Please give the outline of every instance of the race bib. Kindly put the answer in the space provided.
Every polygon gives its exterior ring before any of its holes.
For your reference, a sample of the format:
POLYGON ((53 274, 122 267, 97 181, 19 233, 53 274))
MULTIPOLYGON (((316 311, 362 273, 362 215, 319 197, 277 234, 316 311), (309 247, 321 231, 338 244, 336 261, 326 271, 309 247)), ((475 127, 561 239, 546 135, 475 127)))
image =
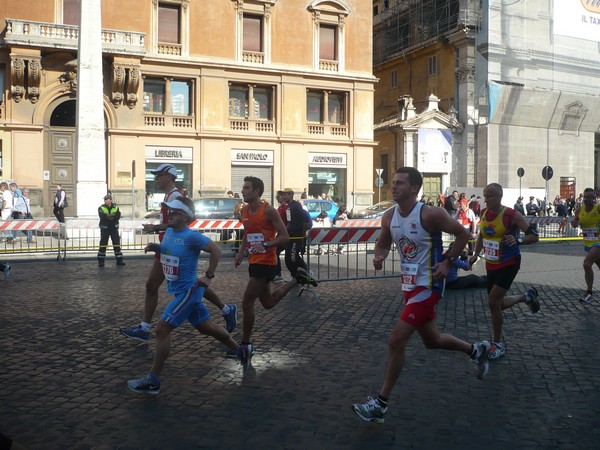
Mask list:
POLYGON ((246 235, 248 252, 252 254, 266 253, 266 250, 263 244, 264 240, 264 236, 263 233, 250 233, 246 235))
POLYGON ((165 278, 168 281, 175 281, 178 279, 179 265, 179 257, 177 256, 165 255, 161 254, 160 260, 165 278))
POLYGON ((483 254, 486 259, 490 261, 498 261, 500 257, 500 242, 484 239, 483 242, 483 254))
POLYGON ((402 290, 405 291, 412 291, 416 286, 416 280, 418 268, 418 264, 403 263, 401 266, 402 290))
POLYGON ((598 229, 596 228, 584 228, 582 229, 583 237, 584 241, 597 241, 598 239, 598 229))

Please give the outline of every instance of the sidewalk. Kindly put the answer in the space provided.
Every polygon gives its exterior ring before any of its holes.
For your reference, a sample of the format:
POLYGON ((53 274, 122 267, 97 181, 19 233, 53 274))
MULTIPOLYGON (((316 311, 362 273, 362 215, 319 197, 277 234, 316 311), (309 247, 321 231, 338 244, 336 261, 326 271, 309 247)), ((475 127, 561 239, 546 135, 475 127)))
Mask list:
MULTIPOLYGON (((534 316, 523 304, 505 312, 506 358, 492 364, 486 381, 476 380, 476 370, 464 354, 425 349, 416 334, 409 345, 405 368, 392 396, 385 425, 363 423, 351 412, 351 404, 376 395, 383 378, 388 336, 402 308, 398 278, 324 283, 319 286, 320 304, 309 295, 290 295, 269 312, 256 306, 253 369, 244 372, 234 360, 223 358, 223 346, 185 325, 174 333, 172 352, 164 371, 159 396, 147 398, 128 391, 125 380, 144 374, 150 368, 154 346, 131 341, 120 335, 117 328, 138 323, 143 306, 144 286, 152 257, 129 259, 122 269, 110 263, 101 271, 93 260, 15 262, 10 279, 0 282, 0 406, 0 430, 30 449, 346 449, 357 448, 476 449, 596 449, 600 440, 600 362, 595 345, 600 339, 600 296, 589 306, 576 301, 583 285, 581 242, 569 244, 539 244, 525 250, 522 269, 513 287, 515 292, 534 285, 539 291, 543 309, 534 316)), ((438 327, 469 341, 490 338, 491 328, 485 290, 449 291, 438 309, 438 327)), ((240 303, 247 280, 247 264, 234 270, 232 258, 224 258, 212 285, 226 303, 240 303)), ((162 310, 168 297, 163 285, 158 311, 162 310)), ((241 317, 233 338, 241 339, 241 317)), ((223 322, 212 305, 208 306, 218 322, 223 322)), ((483 273, 484 263, 476 265, 476 273, 483 273)))

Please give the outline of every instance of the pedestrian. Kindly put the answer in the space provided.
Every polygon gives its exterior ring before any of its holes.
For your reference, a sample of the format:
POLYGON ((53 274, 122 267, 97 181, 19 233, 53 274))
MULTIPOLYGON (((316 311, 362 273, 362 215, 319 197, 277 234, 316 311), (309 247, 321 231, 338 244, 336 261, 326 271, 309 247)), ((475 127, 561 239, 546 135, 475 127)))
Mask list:
MULTIPOLYGON (((15 208, 13 213, 18 220, 33 219, 31 212, 30 202, 29 195, 29 188, 23 188, 21 196, 15 199, 15 208)), ((35 243, 36 241, 33 235, 33 231, 29 229, 22 232, 26 234, 28 243, 35 243)))
MULTIPOLYGON (((7 182, 1 182, 0 185, 1 198, 0 202, 1 206, 1 219, 4 221, 12 219, 13 203, 13 195, 11 191, 7 182)), ((14 245, 14 237, 12 231, 5 231, 0 235, 2 240, 6 239, 6 243, 10 245, 14 245)))
POLYGON ((563 236, 566 232, 567 215, 568 215, 567 207, 565 201, 559 198, 558 202, 556 204, 556 210, 557 216, 561 218, 561 221, 558 228, 558 234, 563 236))
POLYGON ((453 193, 445 199, 444 207, 448 213, 452 218, 455 218, 457 214, 458 210, 458 193, 455 189, 455 191, 451 192, 453 193))
MULTIPOLYGON (((277 211, 287 228, 287 204, 284 199, 283 190, 278 190, 276 194, 276 200, 278 203, 277 211)), ((285 243, 277 246, 276 250, 277 260, 277 265, 276 274, 273 281, 278 282, 283 280, 282 273, 282 267, 281 262, 280 255, 285 249, 285 243)))
POLYGON ((189 224, 195 219, 194 204, 190 199, 181 196, 160 204, 169 210, 169 218, 168 227, 161 243, 149 243, 145 248, 145 252, 152 251, 159 256, 164 275, 167 280, 168 292, 174 296, 166 308, 156 326, 156 349, 152 368, 146 376, 126 382, 128 386, 133 392, 157 395, 160 391, 160 378, 164 364, 169 355, 171 346, 171 332, 186 320, 202 334, 211 336, 229 347, 232 351, 236 351, 238 346, 225 329, 211 320, 209 312, 202 300, 205 288, 209 286, 214 277, 220 259, 221 251, 218 245, 205 236, 189 228, 189 224), (197 273, 198 260, 201 250, 210 254, 209 263, 204 276, 198 278, 197 273))
POLYGON ((581 227, 583 236, 584 245, 584 249, 586 253, 583 263, 584 274, 586 289, 579 299, 582 303, 590 303, 592 299, 594 276, 593 268, 594 264, 600 267, 600 239, 599 235, 600 223, 600 205, 596 204, 595 190, 591 187, 584 190, 582 203, 580 207, 576 208, 574 217, 571 221, 571 226, 575 227, 581 227))
POLYGON ((307 188, 304 188, 300 198, 303 200, 307 199, 308 197, 308 195, 307 188))
MULTIPOLYGON (((165 279, 159 255, 155 255, 152 267, 146 283, 146 288, 143 320, 139 326, 120 328, 121 334, 132 339, 148 343, 150 335, 150 326, 158 301, 158 290, 165 279)), ((155 178, 156 184, 161 191, 165 192, 164 201, 161 205, 161 224, 144 224, 143 228, 146 233, 152 232, 159 233, 159 241, 162 242, 165 232, 168 227, 170 217, 168 207, 164 206, 165 202, 171 201, 178 197, 182 196, 182 192, 176 187, 175 182, 177 178, 177 170, 174 165, 166 163, 151 171, 155 178)), ((204 291, 204 297, 220 309, 226 322, 226 328, 229 333, 235 329, 237 322, 237 306, 233 304, 225 305, 211 287, 207 287, 204 291)))
MULTIPOLYGON (((296 278, 298 268, 302 268, 306 272, 307 266, 303 258, 300 254, 303 248, 303 240, 308 229, 312 227, 310 215, 303 209, 301 204, 293 198, 295 192, 290 188, 283 189, 283 199, 287 207, 286 212, 287 231, 289 236, 289 239, 285 247, 285 264, 292 277, 296 278)), ((313 280, 313 285, 317 286, 317 282, 313 280)))
POLYGON ((519 212, 520 213, 524 216, 526 215, 523 203, 523 197, 521 196, 519 196, 516 203, 515 203, 513 208, 514 210, 519 212))
POLYGON ((8 263, 0 263, 0 272, 2 272, 3 276, 3 277, 5 280, 9 277, 11 268, 11 265, 8 263))
POLYGON ((478 378, 483 379, 487 373, 488 367, 487 356, 489 344, 486 340, 470 344, 448 333, 440 333, 435 323, 435 309, 442 296, 444 278, 468 241, 469 235, 466 229, 441 208, 426 206, 416 200, 423 181, 421 173, 413 167, 404 167, 396 170, 392 182, 392 196, 397 205, 382 216, 380 235, 376 243, 373 263, 375 270, 382 270, 384 261, 388 255, 392 244, 396 245, 401 261, 401 277, 405 306, 388 340, 388 359, 382 388, 375 399, 369 397, 366 403, 353 405, 354 411, 362 420, 379 423, 384 422, 389 397, 403 367, 406 347, 413 333, 417 330, 426 348, 460 351, 470 356, 478 367, 478 378), (455 245, 442 261, 442 232, 455 235, 455 245))
MULTIPOLYGON (((264 184, 261 179, 253 176, 246 176, 244 180, 242 191, 244 201, 247 205, 242 212, 242 221, 244 228, 244 236, 242 242, 242 248, 247 250, 249 266, 249 280, 242 299, 243 319, 243 336, 237 355, 245 368, 250 366, 253 353, 252 332, 255 321, 254 305, 257 298, 265 309, 270 309, 277 305, 282 298, 297 285, 315 284, 314 280, 302 266, 297 269, 295 278, 282 284, 272 292, 269 283, 276 276, 276 247, 287 244, 289 237, 287 230, 277 210, 260 198, 264 191, 264 184)), ((240 251, 236 256, 234 262, 236 269, 241 263, 247 251, 240 251)))
POLYGON ((57 184, 57 188, 54 199, 54 207, 53 212, 55 216, 60 223, 65 223, 64 208, 68 206, 68 202, 67 200, 66 193, 61 184, 57 184))
POLYGON ((529 201, 530 202, 526 204, 526 208, 527 216, 533 217, 537 217, 540 211, 540 209, 536 201, 534 196, 530 196, 529 201))
POLYGON ((106 252, 109 236, 113 245, 113 249, 116 259, 116 266, 126 266, 121 249, 119 231, 119 222, 121 215, 119 207, 114 203, 111 195, 108 194, 104 196, 104 203, 98 209, 100 233, 100 242, 97 257, 99 267, 105 267, 106 252))
POLYGON ((468 202, 465 197, 459 201, 459 210, 456 218, 461 225, 469 232, 470 238, 468 243, 468 247, 469 255, 472 255, 474 246, 473 241, 477 235, 477 220, 473 211, 468 206, 468 202))
POLYGON ((479 235, 476 242, 474 255, 470 259, 470 264, 474 265, 483 249, 486 260, 486 267, 488 282, 488 304, 492 317, 493 339, 488 359, 494 360, 504 356, 506 350, 505 343, 501 342, 503 321, 503 310, 510 308, 518 303, 525 302, 534 314, 540 310, 537 291, 534 287, 528 288, 524 294, 506 296, 507 292, 519 271, 521 262, 520 246, 532 244, 538 242, 538 235, 533 226, 528 224, 521 213, 502 205, 503 190, 502 186, 496 183, 490 183, 484 190, 484 199, 486 206, 482 212, 479 235), (519 231, 524 232, 524 238, 519 237, 519 231))

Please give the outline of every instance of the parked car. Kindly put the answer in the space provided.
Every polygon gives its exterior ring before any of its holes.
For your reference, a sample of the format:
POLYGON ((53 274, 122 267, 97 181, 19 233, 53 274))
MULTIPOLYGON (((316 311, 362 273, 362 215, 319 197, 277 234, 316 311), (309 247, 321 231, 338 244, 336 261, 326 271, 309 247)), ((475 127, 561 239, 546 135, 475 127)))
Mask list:
POLYGON ((383 201, 376 204, 372 205, 365 209, 358 211, 353 214, 353 218, 358 219, 380 219, 384 213, 395 205, 395 202, 391 201, 383 201))
POLYGON ((304 204, 313 220, 323 211, 325 211, 332 222, 338 210, 338 205, 334 202, 329 200, 317 199, 307 199, 309 200, 304 200, 304 204))
MULTIPOLYGON (((200 197, 193 200, 195 208, 195 215, 196 219, 235 219, 234 212, 238 204, 242 202, 242 198, 220 197, 200 197)), ((150 219, 158 219, 160 216, 160 211, 150 211, 143 217, 150 219)))

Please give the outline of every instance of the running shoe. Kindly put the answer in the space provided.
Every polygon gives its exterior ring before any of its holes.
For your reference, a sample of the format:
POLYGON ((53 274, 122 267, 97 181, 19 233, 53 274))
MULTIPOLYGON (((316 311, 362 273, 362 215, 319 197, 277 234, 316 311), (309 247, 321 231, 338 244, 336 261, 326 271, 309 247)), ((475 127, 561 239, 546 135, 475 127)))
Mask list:
POLYGON ((506 344, 493 342, 490 347, 490 349, 487 356, 488 360, 496 360, 505 355, 505 345, 506 344))
POLYGON ((10 264, 6 263, 4 266, 3 273, 4 279, 6 279, 9 277, 11 268, 10 264))
POLYGON ((297 282, 302 285, 310 284, 315 287, 317 287, 318 283, 305 269, 301 267, 297 269, 296 278, 297 282))
POLYGON ((126 266, 126 264, 122 259, 118 259, 120 260, 117 260, 116 265, 119 266, 126 266))
POLYGON ((237 322, 237 306, 234 304, 229 304, 229 314, 225 315, 225 313, 223 316, 226 323, 226 329, 228 333, 230 333, 236 328, 237 322))
POLYGON ((246 368, 250 367, 251 363, 251 359, 254 353, 252 344, 245 344, 241 343, 238 347, 236 355, 240 362, 243 367, 246 368))
POLYGON ((120 328, 120 333, 125 336, 130 338, 136 340, 143 342, 149 342, 150 332, 143 330, 139 324, 138 326, 129 328, 120 328))
POLYGON ((159 394, 160 390, 160 382, 156 383, 152 381, 150 374, 148 374, 143 377, 136 379, 128 380, 127 383, 129 389, 137 393, 142 393, 146 394, 155 395, 159 394))
POLYGON ((536 288, 532 287, 528 289, 527 290, 524 295, 525 297, 525 302, 527 306, 531 309, 532 313, 537 313, 540 309, 540 304, 538 300, 537 301, 538 293, 538 292, 536 288))
MULTIPOLYGON (((228 358, 236 358, 238 357, 237 352, 237 350, 226 349, 225 356, 228 358)), ((252 346, 251 355, 252 356, 253 356, 255 352, 254 351, 253 347, 252 346)), ((241 344, 242 343, 238 344, 241 345, 241 344)))
POLYGON ((490 350, 490 343, 485 340, 473 344, 475 349, 475 353, 470 357, 477 366, 478 370, 477 379, 484 379, 487 374, 489 367, 488 358, 488 354, 490 350))
POLYGON ((592 292, 588 290, 586 290, 581 296, 579 299, 579 301, 586 304, 591 302, 592 298, 592 292))
POLYGON ((368 397, 367 402, 363 404, 353 404, 352 408, 356 415, 363 420, 368 422, 372 422, 381 424, 384 423, 387 407, 381 406, 377 399, 373 399, 372 397, 368 397))

